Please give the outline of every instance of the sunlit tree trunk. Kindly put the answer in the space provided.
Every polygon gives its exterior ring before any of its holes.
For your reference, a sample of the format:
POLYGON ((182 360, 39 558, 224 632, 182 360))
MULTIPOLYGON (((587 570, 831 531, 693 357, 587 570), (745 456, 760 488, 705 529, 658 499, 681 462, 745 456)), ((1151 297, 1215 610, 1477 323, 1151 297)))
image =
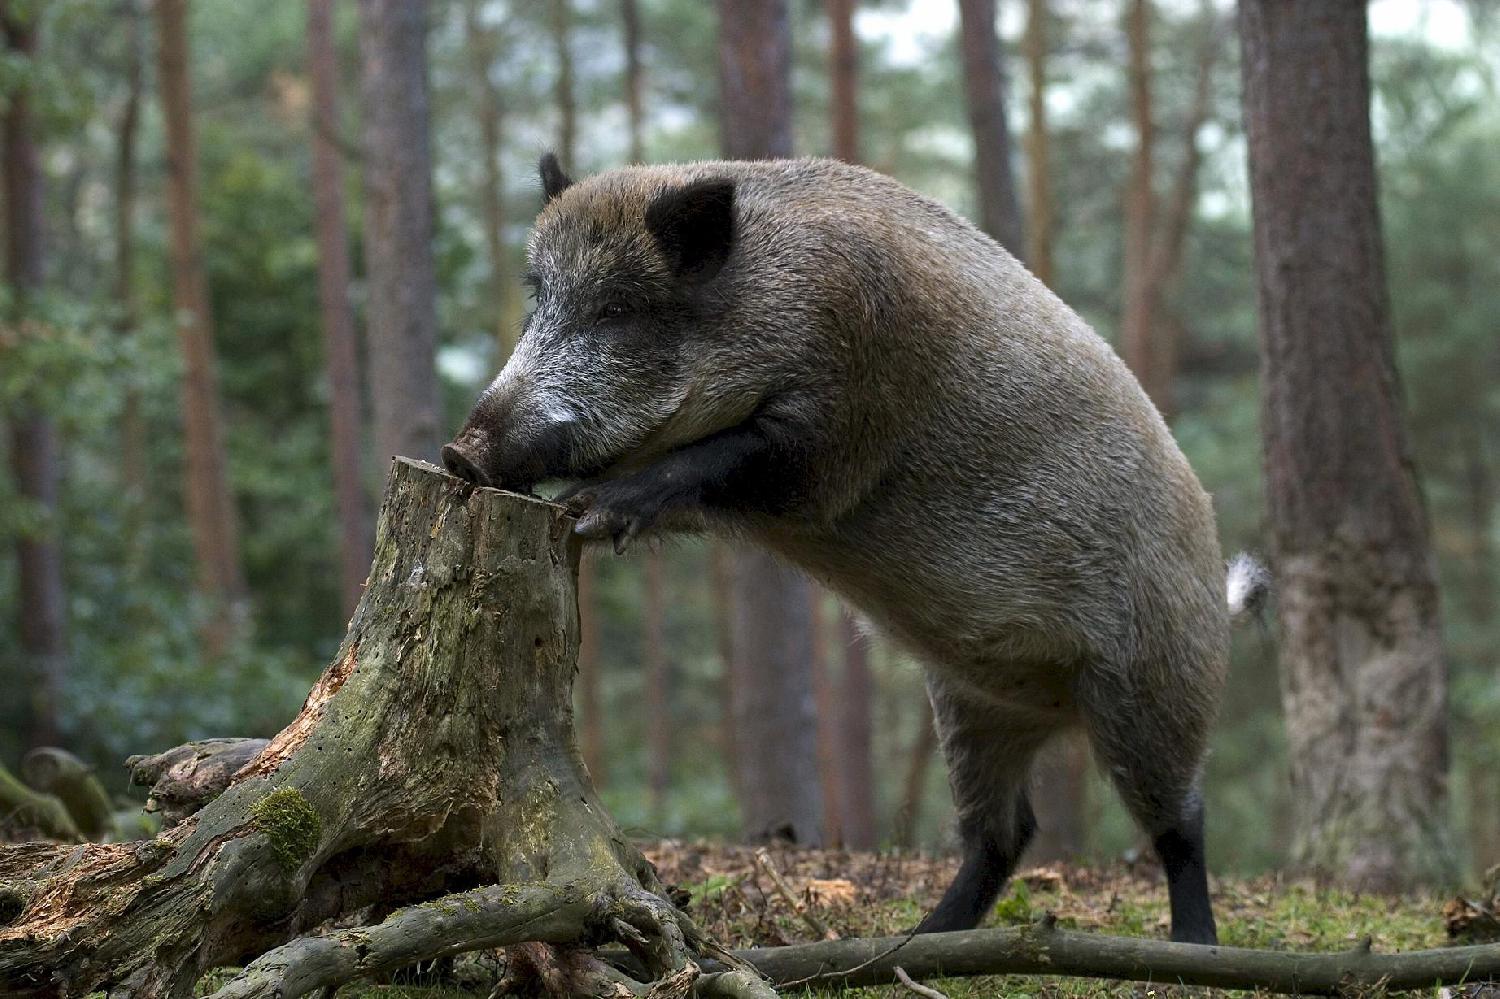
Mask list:
POLYGON ((186 492, 188 518, 195 550, 197 590, 211 609, 205 634, 205 648, 210 657, 217 657, 226 647, 236 629, 245 587, 237 540, 237 518, 227 478, 212 322, 197 216, 197 146, 193 122, 188 57, 187 0, 158 0, 155 6, 158 32, 158 80, 166 131, 173 305, 184 362, 182 415, 186 450, 186 492))
POLYGON ((428 7, 426 0, 359 0, 362 110, 364 125, 365 251, 369 296, 366 327, 375 444, 381 468, 395 455, 433 460, 440 442, 441 418, 435 355, 437 336, 435 265, 432 250, 434 230, 426 44, 428 7))
POLYGON ((1005 103, 1006 82, 1003 52, 996 29, 996 0, 959 0, 960 24, 960 49, 967 109, 974 142, 976 181, 981 228, 1019 259, 1025 255, 1024 226, 1011 163, 1012 144, 1005 103))
POLYGON ((490 304, 495 310, 498 368, 511 353, 518 338, 522 319, 522 304, 504 237, 505 207, 501 156, 505 109, 500 89, 493 76, 494 64, 499 55, 498 31, 483 20, 484 0, 466 0, 465 9, 466 44, 477 95, 474 105, 479 129, 482 164, 480 200, 490 274, 490 304))
MULTIPOLYGON (((820 842, 823 811, 817 762, 816 716, 811 665, 814 657, 809 582, 761 550, 737 552, 731 577, 733 663, 731 695, 736 746, 733 754, 745 831, 750 837, 787 836, 803 845, 820 842)), ((731 159, 783 158, 792 154, 791 37, 786 0, 719 0, 719 58, 724 154, 731 159)))
POLYGON ((1296 859, 1368 889, 1398 888, 1449 872, 1447 683, 1428 523, 1405 430, 1389 317, 1370 122, 1366 9, 1362 0, 1331 0, 1314 4, 1243 0, 1240 21, 1264 378, 1265 479, 1276 557, 1283 693, 1297 822, 1296 859))
POLYGON ((336 100, 338 75, 332 27, 333 0, 308 0, 308 59, 313 91, 311 129, 314 198, 318 252, 319 301, 329 388, 330 458, 340 542, 340 581, 345 613, 352 612, 359 599, 370 563, 372 535, 368 523, 361 465, 361 427, 362 395, 354 315, 348 296, 350 269, 343 199, 343 162, 335 139, 339 129, 336 100))
MULTIPOLYGON (((59 712, 67 683, 68 659, 66 604, 60 547, 55 537, 61 457, 51 419, 31 400, 22 400, 10 413, 10 459, 17 492, 43 518, 41 526, 20 536, 17 542, 18 574, 18 631, 28 670, 25 689, 31 689, 29 740, 34 746, 58 742, 59 712)), ((0 133, 3 142, 4 200, 6 240, 5 276, 13 295, 11 320, 25 324, 43 281, 43 222, 42 183, 32 115, 34 67, 28 63, 37 55, 36 8, 16 9, 16 5, 0 0, 0 18, 10 59, 25 61, 21 84, 10 90, 0 133)))
POLYGON ((639 10, 637 0, 621 0, 621 8, 625 61, 625 94, 629 140, 628 156, 631 163, 641 163, 645 161, 643 103, 643 72, 641 54, 641 40, 639 10))

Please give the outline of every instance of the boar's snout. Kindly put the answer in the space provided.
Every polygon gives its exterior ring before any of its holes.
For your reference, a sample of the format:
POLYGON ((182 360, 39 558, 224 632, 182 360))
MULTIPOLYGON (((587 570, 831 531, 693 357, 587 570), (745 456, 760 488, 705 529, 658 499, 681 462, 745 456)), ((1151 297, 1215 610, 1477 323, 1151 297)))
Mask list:
POLYGON ((443 464, 450 474, 479 486, 487 486, 491 484, 476 458, 472 445, 459 438, 453 442, 443 446, 441 452, 443 464))

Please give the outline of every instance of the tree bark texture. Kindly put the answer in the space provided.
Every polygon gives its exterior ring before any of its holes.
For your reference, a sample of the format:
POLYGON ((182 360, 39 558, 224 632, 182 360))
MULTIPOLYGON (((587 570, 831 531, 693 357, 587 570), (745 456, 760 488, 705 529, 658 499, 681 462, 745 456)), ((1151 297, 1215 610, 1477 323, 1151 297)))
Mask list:
POLYGON ((428 8, 427 0, 359 0, 362 105, 364 117, 365 252, 369 292, 367 334, 375 444, 382 463, 395 454, 435 459, 440 442, 441 418, 435 356, 437 335, 435 266, 431 248, 434 233, 426 43, 428 8))
POLYGON ((1245 0, 1240 7, 1245 120, 1248 135, 1264 384, 1265 481, 1276 552, 1283 689, 1297 817, 1296 858, 1366 888, 1393 889, 1448 872, 1446 676, 1428 525, 1405 430, 1389 321, 1370 123, 1366 10, 1361 0, 1306 4, 1245 0))
POLYGON ((791 74, 792 47, 787 0, 718 0, 719 24, 718 50, 720 71, 722 144, 725 156, 731 159, 789 158, 793 153, 791 74))
POLYGON ((860 163, 858 95, 858 43, 854 28, 854 12, 856 0, 825 0, 831 35, 830 68, 831 82, 832 156, 850 163, 860 163))
POLYGON ((13 847, 0 850, 0 993, 12 996, 76 996, 104 987, 114 996, 187 996, 205 971, 260 955, 218 996, 292 996, 458 950, 539 940, 564 946, 620 939, 655 976, 684 971, 691 955, 711 948, 662 896, 653 871, 603 811, 573 741, 570 687, 578 646, 575 576, 579 547, 570 519, 557 506, 492 490, 476 490, 430 466, 398 459, 389 478, 370 581, 342 646, 295 719, 234 775, 223 794, 152 841, 87 847, 13 847), (336 916, 352 919, 373 905, 375 924, 297 940, 336 916))
POLYGON ((1005 103, 1006 83, 1004 55, 996 30, 996 0, 959 0, 960 24, 960 50, 967 110, 974 142, 976 184, 981 228, 1019 259, 1025 256, 1025 229, 1017 196, 1011 160, 1012 144, 1005 103))
MULTIPOLYGON (((40 529, 17 537, 17 609, 21 651, 26 659, 27 687, 31 690, 28 739, 33 746, 58 742, 61 706, 68 675, 67 619, 61 548, 53 533, 57 508, 61 458, 52 421, 36 404, 23 400, 9 413, 10 463, 18 495, 37 509, 43 521, 40 529)), ((44 259, 43 189, 33 119, 31 86, 24 82, 9 93, 0 135, 3 140, 4 202, 6 225, 5 277, 14 297, 12 319, 25 323, 43 283, 44 259)), ((23 72, 30 76, 37 49, 36 8, 20 13, 8 3, 0 3, 0 17, 9 54, 28 63, 23 72)))
POLYGON ((312 86, 312 145, 313 189, 318 250, 318 286, 328 387, 330 460, 340 541, 340 580, 345 612, 351 613, 358 602, 370 559, 370 535, 361 467, 361 425, 362 397, 357 338, 349 290, 351 272, 343 198, 343 160, 335 138, 340 133, 337 109, 337 65, 332 25, 333 0, 308 0, 308 60, 312 86))
POLYGON ((239 554, 237 517, 228 481, 210 303, 198 227, 197 139, 192 119, 187 0, 160 0, 155 4, 158 34, 158 76, 166 133, 173 303, 184 362, 182 409, 186 454, 186 483, 187 511, 195 551, 197 589, 212 609, 205 636, 206 650, 211 658, 221 653, 232 638, 241 614, 246 587, 239 554))

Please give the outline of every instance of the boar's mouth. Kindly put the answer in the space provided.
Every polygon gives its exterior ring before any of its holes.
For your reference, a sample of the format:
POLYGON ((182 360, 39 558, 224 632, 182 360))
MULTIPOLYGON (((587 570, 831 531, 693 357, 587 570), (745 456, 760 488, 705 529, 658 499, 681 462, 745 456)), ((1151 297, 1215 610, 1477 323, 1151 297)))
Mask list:
POLYGON ((607 474, 619 462, 617 458, 580 464, 566 424, 550 426, 522 446, 496 442, 483 432, 467 428, 441 449, 442 463, 449 473, 472 484, 530 494, 539 483, 550 480, 588 480, 607 474))

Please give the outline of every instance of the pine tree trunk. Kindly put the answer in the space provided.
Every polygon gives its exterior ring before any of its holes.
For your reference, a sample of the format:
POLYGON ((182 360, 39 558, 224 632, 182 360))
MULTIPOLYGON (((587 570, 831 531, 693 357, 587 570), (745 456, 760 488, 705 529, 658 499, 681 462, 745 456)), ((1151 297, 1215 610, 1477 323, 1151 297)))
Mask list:
POLYGON ((838 697, 838 751, 841 779, 839 801, 842 812, 843 845, 850 850, 873 850, 877 845, 876 813, 872 726, 874 694, 874 679, 870 668, 869 651, 852 615, 846 608, 840 614, 840 634, 844 652, 844 667, 838 697))
POLYGON ((364 123, 365 252, 368 284, 367 336, 375 446, 381 464, 395 454, 435 459, 440 442, 441 418, 435 356, 437 335, 435 265, 431 249, 434 234, 426 47, 428 0, 359 0, 362 108, 364 123))
POLYGON ((558 115, 558 135, 556 153, 565 169, 576 169, 576 128, 577 108, 574 87, 574 61, 572 53, 572 0, 549 0, 554 47, 557 64, 557 74, 554 81, 554 100, 558 115))
POLYGON ((649 763, 648 776, 653 822, 659 831, 665 827, 667 819, 667 796, 670 786, 674 724, 671 693, 672 688, 671 665, 667 652, 665 634, 666 601, 665 588, 665 566, 660 552, 653 549, 645 554, 643 571, 643 657, 646 670, 649 763))
POLYGON ((960 49, 967 109, 974 141, 976 181, 981 228, 1019 259, 1025 256, 1025 228, 1017 196, 1011 160, 1012 143, 1005 103, 1006 83, 1003 52, 996 29, 996 0, 959 0, 960 24, 960 49))
MULTIPOLYGON (((138 182, 137 146, 145 87, 144 72, 146 57, 144 49, 143 12, 136 0, 127 0, 121 13, 125 21, 125 101, 118 124, 114 179, 114 236, 115 250, 114 301, 117 312, 115 326, 122 337, 135 337, 140 318, 135 291, 135 218, 138 182)), ((139 567, 145 559, 145 508, 148 491, 147 438, 140 391, 132 384, 125 388, 120 424, 120 480, 125 512, 124 527, 128 557, 133 567, 139 567)))
POLYGON ((621 8, 625 61, 625 93, 629 141, 627 154, 631 163, 645 163, 644 138, 643 77, 639 10, 637 0, 621 0, 621 8))
POLYGON ((840 714, 838 693, 828 652, 828 633, 824 612, 824 594, 819 586, 810 583, 808 611, 812 636, 810 668, 812 674, 816 720, 816 747, 822 814, 822 845, 831 848, 843 846, 841 793, 843 762, 840 757, 840 714))
MULTIPOLYGON (((31 691, 28 740, 35 746, 58 742, 60 726, 59 714, 66 688, 68 668, 67 619, 61 548, 54 536, 61 459, 52 422, 35 402, 22 399, 10 414, 10 463, 17 491, 44 520, 43 526, 20 536, 17 542, 18 628, 31 691)), ((28 319, 33 297, 43 284, 43 203, 42 180, 34 132, 31 89, 24 85, 10 91, 2 124, 6 243, 5 276, 14 296, 11 319, 19 325, 28 319)), ((16 12, 10 3, 0 3, 6 46, 13 58, 34 59, 37 50, 36 9, 16 12)))
MULTIPOLYGON (((274 995, 287 998, 462 950, 538 941, 572 948, 624 941, 652 974, 695 976, 686 963, 711 947, 665 898, 653 871, 606 814, 588 779, 573 739, 570 687, 578 644, 575 578, 579 547, 570 519, 557 506, 493 490, 476 490, 432 467, 398 459, 389 478, 369 583, 341 648, 292 723, 237 772, 220 796, 152 841, 83 847, 18 845, 0 851, 0 993, 14 997, 82 995, 107 986, 112 997, 190 997, 196 980, 215 967, 259 957, 214 995, 220 999, 274 995), (333 918, 353 928, 313 933, 333 918)), ((618 979, 596 962, 572 962, 569 995, 611 995, 618 979)), ((747 977, 750 994, 770 994, 747 977)))
POLYGON ((336 95, 338 75, 332 25, 333 0, 308 0, 308 59, 313 93, 311 114, 319 295, 329 387, 330 459, 340 540, 340 580, 345 610, 350 613, 358 602, 370 558, 370 537, 361 467, 361 430, 362 394, 354 316, 349 298, 350 268, 343 198, 343 162, 335 139, 339 130, 336 95))
POLYGON ((483 0, 467 0, 465 8, 466 43, 478 96, 475 106, 480 135, 480 154, 482 161, 480 200, 490 272, 490 304, 495 310, 499 368, 509 356, 519 336, 522 319, 522 306, 504 237, 505 209, 501 155, 505 108, 500 90, 491 73, 498 54, 497 30, 483 22, 483 0))
MULTIPOLYGON (((733 757, 745 831, 750 837, 785 836, 808 846, 820 842, 822 823, 812 669, 814 652, 808 581, 761 550, 736 552, 730 583, 732 662, 730 694, 735 742, 733 757)), ((791 42, 789 14, 785 0, 719 0, 719 59, 724 153, 731 159, 778 158, 792 155, 791 42)))
POLYGON ((1024 43, 1030 85, 1029 102, 1030 116, 1026 143, 1028 190, 1028 264, 1033 273, 1048 287, 1055 287, 1053 250, 1054 234, 1054 217, 1049 166, 1050 144, 1046 103, 1048 44, 1047 38, 1048 0, 1030 0, 1024 43))
POLYGON ((1366 888, 1391 890, 1451 871, 1451 848, 1447 841, 1447 684, 1428 524, 1405 430, 1389 320, 1369 115, 1368 45, 1365 4, 1359 0, 1307 4, 1244 0, 1240 20, 1264 374, 1265 478, 1276 552, 1283 689, 1297 818, 1298 861, 1366 888))
POLYGON ((830 73, 833 147, 832 156, 850 163, 860 163, 858 96, 858 44, 854 29, 854 11, 856 0, 827 0, 826 8, 831 30, 830 73))
POLYGON ((924 697, 920 704, 920 728, 909 752, 906 771, 903 779, 901 797, 893 823, 893 837, 897 845, 908 848, 914 847, 926 793, 927 778, 938 741, 930 704, 924 697))
POLYGON ((188 519, 194 543, 197 589, 212 609, 205 635, 206 651, 211 659, 222 653, 237 629, 245 587, 238 547, 237 517, 228 483, 221 418, 217 368, 207 283, 197 223, 197 148, 192 116, 187 29, 187 0, 158 0, 155 6, 158 30, 158 81, 166 130, 171 250, 172 294, 184 364, 182 413, 186 450, 186 492, 188 519))
POLYGON ((1154 183, 1155 157, 1155 127, 1153 115, 1150 26, 1152 15, 1151 0, 1131 0, 1127 15, 1128 83, 1132 125, 1137 136, 1124 207, 1123 296, 1119 340, 1120 354, 1157 407, 1165 412, 1170 401, 1168 388, 1162 381, 1156 339, 1162 292, 1152 268, 1157 209, 1154 183))

